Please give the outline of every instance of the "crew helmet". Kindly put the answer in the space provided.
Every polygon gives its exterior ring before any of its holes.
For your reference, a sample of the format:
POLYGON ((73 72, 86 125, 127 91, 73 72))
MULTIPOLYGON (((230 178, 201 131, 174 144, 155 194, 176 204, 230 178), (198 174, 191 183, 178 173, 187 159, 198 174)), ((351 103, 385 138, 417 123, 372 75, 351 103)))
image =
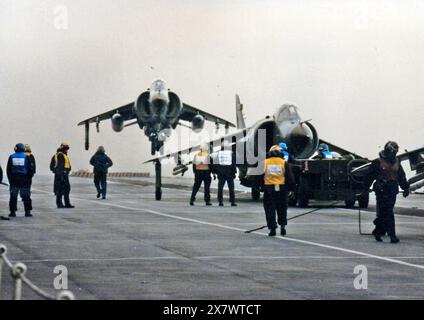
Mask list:
POLYGON ((14 151, 17 152, 25 152, 25 147, 23 143, 17 143, 15 146, 14 151))
POLYGON ((276 150, 280 151, 283 149, 279 146, 281 145, 274 145, 270 147, 269 152, 276 151, 276 150))
POLYGON ((328 152, 329 150, 329 146, 327 144, 323 143, 319 145, 319 151, 324 152, 328 152))
POLYGON ((282 151, 287 151, 288 149, 287 145, 285 144, 287 143, 280 143, 279 146, 280 147, 282 151))
POLYGON ((393 141, 389 141, 385 144, 384 149, 385 154, 391 154, 396 155, 399 150, 399 147, 397 143, 393 141))

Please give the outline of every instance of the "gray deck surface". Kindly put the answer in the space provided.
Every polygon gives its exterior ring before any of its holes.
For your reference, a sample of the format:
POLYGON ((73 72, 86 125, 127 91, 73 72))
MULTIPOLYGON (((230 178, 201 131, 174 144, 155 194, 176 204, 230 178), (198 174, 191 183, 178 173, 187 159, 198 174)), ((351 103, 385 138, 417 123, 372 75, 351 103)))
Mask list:
MULTIPOLYGON (((188 206, 189 186, 192 181, 188 179, 165 179, 165 184, 182 184, 188 188, 165 188, 161 202, 153 200, 152 179, 132 178, 110 180, 107 200, 97 200, 91 178, 72 178, 71 199, 76 209, 56 209, 52 191, 52 176, 37 176, 34 182, 33 198, 34 218, 24 218, 21 210, 16 218, 10 221, 0 221, 0 242, 8 246, 8 257, 15 262, 22 261, 28 266, 27 276, 48 292, 53 293, 54 266, 65 265, 69 272, 69 289, 73 291, 78 299, 341 299, 424 299, 424 195, 413 195, 407 199, 398 198, 401 214, 396 217, 400 243, 393 245, 385 238, 383 243, 378 243, 371 237, 358 235, 358 211, 345 209, 341 206, 321 209, 315 213, 289 221, 287 237, 269 238, 267 228, 247 235, 244 231, 265 225, 262 203, 252 202, 249 193, 238 186, 238 208, 231 208, 227 201, 224 207, 217 207, 215 190, 212 196, 215 206, 205 207, 200 192, 195 207, 188 206), (366 265, 368 272, 368 290, 355 290, 353 283, 356 276, 353 272, 356 265, 366 265)), ((8 189, 0 187, 0 215, 8 215, 8 189)), ((4 275, 0 298, 11 299, 12 285, 9 275, 4 275)), ((368 232, 372 229, 373 212, 369 211, 362 214, 364 231, 368 232)), ((289 217, 305 212, 311 209, 289 208, 289 217)), ((39 299, 28 288, 24 288, 24 299, 39 299)))

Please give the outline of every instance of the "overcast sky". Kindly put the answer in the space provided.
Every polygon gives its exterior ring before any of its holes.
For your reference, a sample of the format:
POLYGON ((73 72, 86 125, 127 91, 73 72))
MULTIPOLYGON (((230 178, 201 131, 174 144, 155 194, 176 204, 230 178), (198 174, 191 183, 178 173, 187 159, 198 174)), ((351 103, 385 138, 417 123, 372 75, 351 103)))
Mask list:
POLYGON ((50 157, 63 140, 71 144, 70 156, 74 169, 89 168, 88 161, 96 145, 103 144, 116 165, 114 170, 149 171, 153 166, 140 167, 140 162, 150 158, 150 146, 142 131, 135 125, 118 134, 112 131, 109 121, 102 124, 100 133, 91 132, 91 151, 84 151, 83 128, 77 126, 78 121, 132 101, 157 78, 162 78, 183 101, 235 122, 234 94, 239 93, 244 104, 248 125, 272 112, 283 103, 292 103, 298 106, 303 117, 312 121, 321 137, 348 149, 372 158, 387 140, 396 140, 404 150, 423 146, 424 42, 424 3, 420 1, 318 1, 246 0, 242 1, 160 0, 68 0, 0 0, 0 163, 4 166, 16 142, 31 143, 40 172, 47 172, 50 157), (67 29, 56 28, 60 23, 64 7, 67 13, 67 29))

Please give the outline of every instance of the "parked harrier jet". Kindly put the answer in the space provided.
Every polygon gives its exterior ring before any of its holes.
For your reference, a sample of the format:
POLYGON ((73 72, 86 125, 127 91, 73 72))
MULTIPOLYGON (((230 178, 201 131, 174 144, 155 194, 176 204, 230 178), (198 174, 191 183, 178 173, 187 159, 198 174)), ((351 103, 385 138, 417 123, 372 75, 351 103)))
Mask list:
MULTIPOLYGON (((89 149, 89 124, 94 122, 99 133, 99 123, 104 120, 111 120, 113 130, 117 132, 123 131, 124 127, 136 124, 142 129, 151 142, 151 154, 154 155, 162 146, 173 130, 179 125, 181 120, 191 122, 191 129, 196 132, 202 131, 205 120, 213 122, 218 126, 222 123, 228 131, 229 127, 236 127, 231 122, 181 102, 180 98, 173 92, 168 89, 164 81, 160 80, 155 80, 147 91, 140 94, 136 101, 85 120, 77 125, 85 125, 85 150, 89 149), (133 122, 125 123, 125 121, 134 120, 133 122)), ((160 185, 161 168, 160 162, 156 162, 156 176, 160 185)), ((161 195, 160 187, 156 193, 156 199, 160 201, 161 195)))
MULTIPOLYGON (((257 200, 260 196, 260 191, 262 187, 262 168, 267 152, 271 146, 283 142, 287 144, 288 148, 296 163, 302 160, 309 159, 317 151, 319 144, 324 143, 329 145, 330 149, 349 159, 354 160, 355 166, 351 168, 352 170, 368 162, 364 157, 339 147, 321 139, 313 125, 308 121, 303 121, 299 115, 297 106, 286 104, 278 108, 273 116, 268 116, 258 121, 250 127, 246 129, 243 113, 243 106, 240 102, 239 98, 236 94, 236 107, 237 127, 239 130, 209 142, 211 152, 219 146, 224 139, 232 143, 233 149, 236 153, 237 165, 239 172, 239 178, 242 185, 252 188, 252 198, 257 200), (264 136, 261 143, 260 135, 264 136)), ((190 148, 147 161, 145 162, 157 162, 167 158, 173 158, 178 163, 174 170, 174 174, 184 173, 187 169, 185 164, 181 163, 181 156, 199 150, 200 144, 190 148)), ((424 153, 424 148, 402 155, 401 160, 409 159, 411 163, 411 167, 414 171, 418 162, 424 165, 424 158, 419 158, 420 154, 424 153)), ((364 173, 363 169, 356 171, 357 180, 364 173)))

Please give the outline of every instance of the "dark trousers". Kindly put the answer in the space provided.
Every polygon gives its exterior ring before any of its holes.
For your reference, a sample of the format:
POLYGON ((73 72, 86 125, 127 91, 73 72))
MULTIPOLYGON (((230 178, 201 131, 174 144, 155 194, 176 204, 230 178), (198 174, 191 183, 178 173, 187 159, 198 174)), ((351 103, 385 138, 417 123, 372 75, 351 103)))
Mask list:
POLYGON ((223 203, 223 190, 225 183, 227 183, 229 190, 229 197, 230 203, 235 203, 235 199, 234 182, 234 178, 231 176, 222 175, 218 175, 218 201, 219 203, 223 203))
POLYGON ((70 185, 69 178, 68 174, 61 174, 59 175, 55 175, 55 183, 56 203, 58 207, 63 206, 62 198, 64 199, 65 205, 66 206, 70 205, 70 200, 69 196, 71 188, 70 185))
POLYGON ((195 178, 191 196, 191 201, 194 202, 195 200, 196 195, 199 190, 203 181, 204 184, 204 199, 206 203, 210 203, 210 192, 211 178, 210 171, 204 171, 198 170, 195 174, 195 178))
POLYGON ((280 185, 280 191, 275 191, 275 185, 265 185, 264 188, 263 204, 265 211, 267 226, 270 230, 277 228, 277 223, 275 217, 277 213, 278 224, 281 226, 287 226, 287 191, 284 185, 280 185))
POLYGON ((375 227, 374 233, 378 235, 383 235, 387 232, 388 236, 395 236, 396 234, 395 225, 394 208, 396 201, 397 194, 393 193, 386 193, 376 192, 376 207, 377 215, 374 221, 375 227))
POLYGON ((102 194, 103 199, 104 198, 106 197, 107 187, 107 173, 95 173, 94 176, 94 183, 98 193, 102 194))
POLYGON ((11 186, 10 189, 10 195, 9 208, 11 213, 17 211, 17 200, 19 193, 21 197, 24 204, 24 206, 25 212, 29 212, 32 210, 32 206, 31 193, 29 188, 27 187, 17 187, 11 186))

